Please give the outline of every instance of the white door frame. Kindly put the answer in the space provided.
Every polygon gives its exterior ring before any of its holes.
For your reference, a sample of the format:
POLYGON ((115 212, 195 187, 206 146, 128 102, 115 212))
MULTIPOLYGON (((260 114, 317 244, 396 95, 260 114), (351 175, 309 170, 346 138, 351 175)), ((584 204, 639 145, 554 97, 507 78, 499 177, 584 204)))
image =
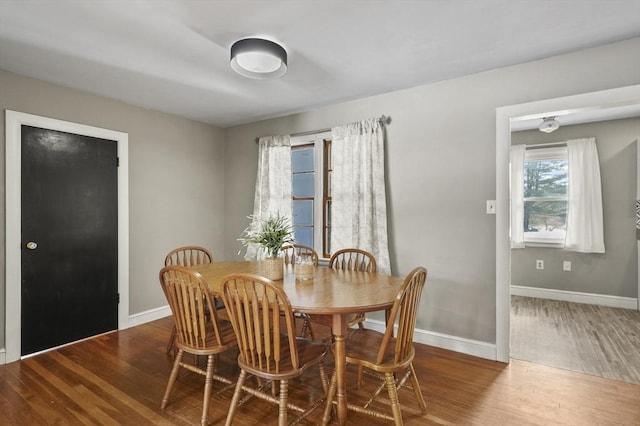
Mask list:
MULTIPOLYGON (((636 199, 636 203, 640 203, 640 135, 637 136, 635 142, 636 142, 637 158, 637 174, 636 199)), ((637 304, 637 308, 640 312, 640 237, 637 241, 638 253, 638 289, 637 304)), ((636 204, 636 222, 638 219, 638 214, 640 214, 638 211, 638 207, 636 204)), ((640 227, 637 225, 636 235, 640 235, 640 227)))
MULTIPOLYGON (((634 85, 625 87, 577 95, 502 107, 496 109, 496 198, 497 202, 496 215, 496 360, 509 363, 510 357, 510 287, 511 277, 510 270, 511 260, 509 234, 509 223, 510 219, 509 206, 510 199, 509 182, 509 153, 511 142, 511 119, 518 118, 540 118, 565 114, 573 112, 601 109, 616 106, 635 104, 640 104, 640 85, 634 85)), ((640 277, 638 287, 640 300, 640 277)))
POLYGON ((115 131, 8 110, 6 111, 5 132, 6 153, 5 158, 5 182, 6 186, 5 201, 6 212, 5 225, 6 280, 5 319, 5 349, 4 358, 0 357, 0 365, 20 359, 21 349, 21 126, 25 125, 116 141, 119 164, 117 175, 118 205, 118 291, 120 295, 120 302, 118 306, 118 329, 128 328, 129 308, 129 231, 128 160, 128 133, 115 131))

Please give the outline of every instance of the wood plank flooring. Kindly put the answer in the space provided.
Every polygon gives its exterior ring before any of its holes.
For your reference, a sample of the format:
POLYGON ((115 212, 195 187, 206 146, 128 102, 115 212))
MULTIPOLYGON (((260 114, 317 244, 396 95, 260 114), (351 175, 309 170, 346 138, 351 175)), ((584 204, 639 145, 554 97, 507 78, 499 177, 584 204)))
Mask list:
MULTIPOLYGON (((0 367, 0 425, 198 425, 200 419, 204 378, 189 372, 181 374, 167 408, 161 411, 159 407, 171 367, 164 351, 171 328, 171 320, 166 318, 119 332, 114 332, 0 367)), ((508 365, 418 344, 415 365, 428 408, 427 415, 420 415, 412 390, 404 388, 399 393, 406 425, 640 425, 640 386, 516 360, 508 365)), ((255 398, 240 408, 234 425, 277 425, 277 407, 255 398)), ((293 381, 290 397, 301 405, 322 395, 317 371, 310 371, 302 381, 293 381)), ((223 424, 233 390, 228 389, 213 396, 209 424, 223 424)), ((365 388, 358 391, 353 388, 355 371, 348 370, 350 400, 362 400, 365 392, 376 385, 371 378, 365 375, 365 388)), ((225 354, 220 361, 220 374, 234 379, 238 372, 234 362, 235 354, 225 354)), ((349 412, 349 424, 377 425, 390 423, 349 412)), ((299 424, 319 425, 322 413, 320 408, 299 424)), ((222 389, 216 381, 214 391, 222 389)))
POLYGON ((511 357, 517 359, 632 383, 640 384, 640 311, 519 296, 511 296, 511 357))

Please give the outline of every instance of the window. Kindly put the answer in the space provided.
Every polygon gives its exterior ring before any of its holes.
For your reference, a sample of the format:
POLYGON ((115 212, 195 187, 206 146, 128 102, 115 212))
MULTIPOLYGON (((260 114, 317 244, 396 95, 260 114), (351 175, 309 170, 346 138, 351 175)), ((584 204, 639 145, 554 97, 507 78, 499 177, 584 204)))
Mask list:
POLYGON ((313 247, 322 258, 330 258, 331 206, 330 179, 331 175, 330 154, 331 145, 330 132, 299 136, 291 137, 292 183, 292 201, 294 237, 297 243, 313 247))
POLYGON ((568 161, 566 147, 548 148, 529 149, 525 152, 524 175, 524 240, 529 245, 563 245, 566 233, 567 205, 568 161))

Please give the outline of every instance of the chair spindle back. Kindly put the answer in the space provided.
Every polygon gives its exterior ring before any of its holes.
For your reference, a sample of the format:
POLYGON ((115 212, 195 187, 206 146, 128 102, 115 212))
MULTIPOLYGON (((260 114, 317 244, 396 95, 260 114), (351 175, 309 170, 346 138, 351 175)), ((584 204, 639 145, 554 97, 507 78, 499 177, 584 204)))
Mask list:
POLYGON ((376 273, 377 267, 375 257, 370 253, 364 250, 353 248, 337 250, 330 258, 329 263, 329 267, 333 269, 367 272, 376 273))
POLYGON ((203 349, 212 343, 208 340, 213 334, 218 345, 224 345, 218 326, 218 320, 214 302, 205 280, 200 274, 185 267, 173 265, 163 268, 160 272, 160 281, 174 318, 178 343, 194 349, 203 349))
POLYGON ((394 324, 398 319, 397 335, 395 340, 394 355, 394 363, 398 364, 412 356, 414 352, 413 343, 413 338, 421 296, 427 276, 427 270, 423 267, 417 267, 408 274, 399 292, 389 315, 387 326, 383 342, 378 351, 377 362, 382 364, 385 354, 389 350, 388 345, 392 341, 394 332, 394 324))
POLYGON ((280 360, 291 358, 291 365, 284 367, 297 369, 299 365, 298 350, 295 334, 294 315, 288 298, 282 289, 278 287, 269 279, 255 275, 247 274, 233 274, 224 278, 222 286, 222 296, 230 319, 238 340, 238 346, 244 361, 251 366, 264 372, 278 374, 281 370, 280 360), (283 356, 286 350, 290 356, 283 356))
POLYGON ((175 249, 169 252, 165 258, 165 266, 177 265, 189 267, 190 266, 214 262, 213 261, 213 257, 210 251, 203 247, 197 246, 183 246, 175 249))
POLYGON ((282 251, 284 255, 284 264, 295 264, 296 256, 303 255, 310 255, 312 258, 315 267, 318 265, 318 255, 316 251, 311 247, 306 245, 298 244, 287 244, 282 247, 282 251))

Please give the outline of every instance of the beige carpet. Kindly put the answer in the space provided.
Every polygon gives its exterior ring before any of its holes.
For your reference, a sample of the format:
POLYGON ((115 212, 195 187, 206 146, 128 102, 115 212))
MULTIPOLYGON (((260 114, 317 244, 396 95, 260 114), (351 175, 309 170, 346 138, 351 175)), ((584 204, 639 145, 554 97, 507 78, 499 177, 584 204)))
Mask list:
POLYGON ((640 384, 640 311, 517 296, 511 296, 511 357, 513 358, 631 383, 640 384))

